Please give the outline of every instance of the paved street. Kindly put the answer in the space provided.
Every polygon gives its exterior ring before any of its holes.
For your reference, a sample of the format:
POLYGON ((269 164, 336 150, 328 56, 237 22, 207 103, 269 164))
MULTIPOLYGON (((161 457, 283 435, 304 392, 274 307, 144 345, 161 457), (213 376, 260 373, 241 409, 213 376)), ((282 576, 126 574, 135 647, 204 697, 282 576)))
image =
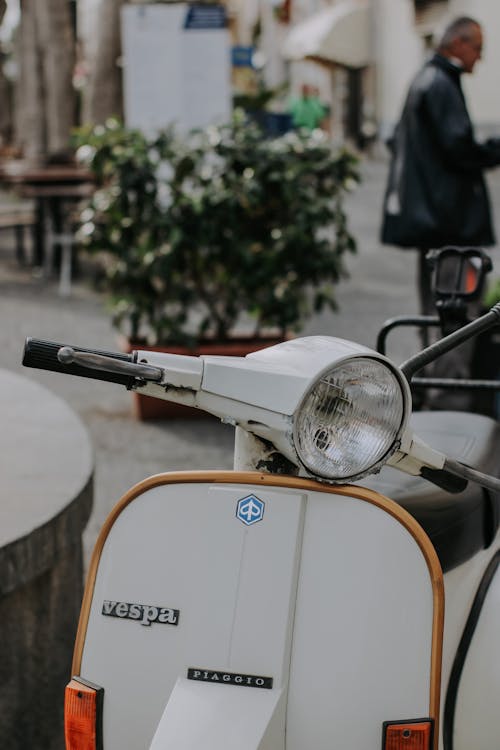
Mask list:
MULTIPOLYGON (((117 337, 101 299, 84 279, 76 283, 71 298, 59 298, 55 281, 47 282, 33 276, 29 269, 20 269, 16 263, 11 239, 5 231, 0 237, 0 313, 3 324, 0 334, 0 367, 19 372, 46 386, 73 406, 89 430, 96 454, 95 493, 95 509, 86 534, 86 545, 89 550, 108 511, 131 485, 152 474, 176 469, 229 468, 232 463, 232 429, 211 419, 140 424, 131 417, 130 394, 118 386, 22 368, 20 364, 24 339, 28 336, 89 347, 117 350, 117 337)), ((380 246, 377 240, 381 200, 387 165, 380 161, 368 161, 363 164, 363 184, 349 197, 348 206, 351 228, 358 240, 359 253, 349 259, 349 278, 338 287, 339 312, 315 317, 306 326, 304 334, 330 334, 353 339, 368 345, 374 345, 377 330, 386 318, 399 314, 417 312, 414 278, 415 258, 413 253, 380 246)), ((415 348, 416 340, 406 333, 394 341, 395 360, 406 358, 415 348)), ((497 227, 500 233, 500 173, 492 176, 491 187, 497 227)), ((500 257, 495 250, 496 267, 500 269, 500 257)), ((0 397, 8 400, 9 394, 4 392, 0 397)))

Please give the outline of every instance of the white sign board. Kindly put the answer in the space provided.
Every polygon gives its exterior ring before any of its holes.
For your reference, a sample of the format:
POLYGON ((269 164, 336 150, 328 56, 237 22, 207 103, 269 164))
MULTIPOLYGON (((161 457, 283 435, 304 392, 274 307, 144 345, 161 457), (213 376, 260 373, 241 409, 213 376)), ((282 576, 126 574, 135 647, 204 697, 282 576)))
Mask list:
POLYGON ((122 40, 124 67, 123 72, 125 120, 127 126, 141 129, 150 135, 174 123, 180 131, 229 120, 231 111, 230 60, 230 42, 227 29, 217 24, 220 15, 203 13, 203 6, 199 7, 200 13, 196 15, 196 7, 180 4, 128 5, 122 8, 122 40))

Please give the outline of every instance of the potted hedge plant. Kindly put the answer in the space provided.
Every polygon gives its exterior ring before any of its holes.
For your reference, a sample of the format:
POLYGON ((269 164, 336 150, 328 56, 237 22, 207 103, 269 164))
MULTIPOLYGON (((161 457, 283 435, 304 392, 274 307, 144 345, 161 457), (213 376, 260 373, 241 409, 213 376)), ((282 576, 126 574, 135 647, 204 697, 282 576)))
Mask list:
POLYGON ((334 285, 345 275, 343 256, 356 247, 348 228, 342 199, 358 180, 356 156, 344 149, 334 152, 322 133, 291 132, 274 139, 266 139, 257 125, 237 111, 230 123, 193 132, 181 138, 170 129, 151 139, 112 120, 101 126, 79 130, 76 135, 77 157, 93 172, 98 188, 81 213, 79 242, 102 260, 105 287, 114 324, 129 339, 132 348, 163 346, 172 352, 179 345, 194 353, 206 353, 208 347, 245 343, 248 352, 297 332, 309 316, 325 307, 335 309, 334 285))

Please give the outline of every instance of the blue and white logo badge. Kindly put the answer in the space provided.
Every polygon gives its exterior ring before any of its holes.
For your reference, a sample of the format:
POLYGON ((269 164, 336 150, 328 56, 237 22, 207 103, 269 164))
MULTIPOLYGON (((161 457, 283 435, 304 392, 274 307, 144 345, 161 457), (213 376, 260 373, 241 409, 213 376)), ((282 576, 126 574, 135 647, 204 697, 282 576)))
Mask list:
POLYGON ((246 525, 251 525, 262 520, 264 513, 265 503, 252 494, 239 500, 237 504, 236 517, 246 525))

